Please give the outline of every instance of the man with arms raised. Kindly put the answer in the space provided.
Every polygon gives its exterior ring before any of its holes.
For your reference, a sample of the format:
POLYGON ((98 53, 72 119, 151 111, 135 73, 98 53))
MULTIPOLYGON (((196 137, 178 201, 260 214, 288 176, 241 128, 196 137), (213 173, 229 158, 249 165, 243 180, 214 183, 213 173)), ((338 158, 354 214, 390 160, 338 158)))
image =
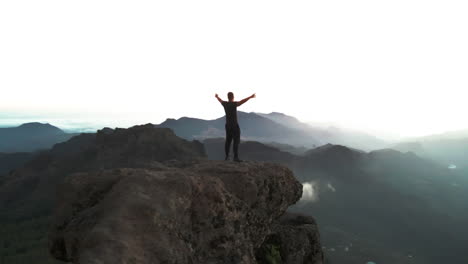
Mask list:
POLYGON ((229 156, 231 142, 234 141, 233 147, 234 155, 234 161, 239 162, 241 161, 238 155, 238 148, 240 141, 240 128, 238 124, 237 115, 237 107, 240 106, 252 98, 255 98, 256 95, 254 94, 240 101, 234 101, 234 95, 231 91, 228 94, 228 101, 224 101, 216 94, 215 96, 218 100, 223 106, 225 111, 226 117, 226 121, 225 128, 226 132, 225 149, 225 160, 228 160, 229 156))

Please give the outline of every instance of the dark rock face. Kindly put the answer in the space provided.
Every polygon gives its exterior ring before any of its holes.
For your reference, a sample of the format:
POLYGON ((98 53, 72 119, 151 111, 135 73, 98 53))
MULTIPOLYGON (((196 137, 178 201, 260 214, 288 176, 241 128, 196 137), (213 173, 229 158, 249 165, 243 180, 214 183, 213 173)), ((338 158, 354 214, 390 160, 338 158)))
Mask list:
POLYGON ((203 146, 199 141, 187 141, 176 136, 169 128, 156 128, 150 124, 124 129, 104 129, 95 134, 82 134, 72 138, 66 142, 57 144, 50 150, 37 155, 23 167, 15 170, 0 178, 0 219, 26 219, 34 215, 50 214, 55 198, 55 189, 65 176, 73 173, 94 171, 102 169, 123 168, 146 168, 158 165, 158 161, 165 161, 175 159, 182 161, 206 157, 203 146))
POLYGON ((274 252, 276 252, 277 263, 300 264, 322 264, 324 260, 318 228, 314 218, 300 214, 286 213, 273 225, 271 234, 266 238, 260 249, 257 250, 256 255, 258 263, 263 264, 271 263, 271 258, 275 258, 274 252))
MULTIPOLYGON (((24 152, 19 152, 15 153, 0 153, 0 175, 5 174, 14 169, 22 167, 26 163, 32 159, 38 153, 24 152)), ((1 180, 1 175, 0 177, 1 180)))
POLYGON ((190 142, 176 136, 171 129, 163 128, 156 128, 151 124, 137 126, 127 129, 104 129, 96 134, 96 143, 94 147, 88 151, 88 155, 92 160, 93 168, 139 167, 144 167, 148 166, 155 161, 162 161, 176 159, 181 161, 190 160, 205 156, 204 149, 202 143, 195 141, 190 142))
POLYGON ((320 258, 321 254, 313 250, 321 244, 305 245, 306 249, 299 249, 299 243, 315 243, 316 236, 310 235, 316 226, 308 223, 298 225, 289 220, 281 220, 279 224, 273 224, 286 210, 288 206, 298 201, 302 194, 302 186, 294 177, 291 171, 285 167, 276 164, 251 162, 238 163, 209 161, 187 161, 155 166, 150 169, 114 169, 70 175, 59 188, 59 195, 54 224, 50 236, 50 252, 58 259, 75 263, 256 263, 254 251, 261 246, 268 234, 277 234, 289 242, 296 234, 299 240, 290 248, 284 248, 286 257, 292 261, 303 258, 303 262, 283 262, 287 263, 321 263, 304 261, 307 256, 317 253, 315 257, 320 258), (306 255, 292 252, 297 249, 304 251, 306 255))

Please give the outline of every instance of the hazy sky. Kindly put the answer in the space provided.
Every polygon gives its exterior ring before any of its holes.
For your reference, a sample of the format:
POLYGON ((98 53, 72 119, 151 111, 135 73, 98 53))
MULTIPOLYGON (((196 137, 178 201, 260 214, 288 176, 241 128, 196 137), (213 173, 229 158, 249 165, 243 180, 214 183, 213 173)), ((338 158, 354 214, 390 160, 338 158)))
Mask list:
POLYGON ((345 126, 408 136, 421 135, 456 129, 468 128, 468 1, 397 0, 387 1, 178 1, 0 1, 0 118, 10 118, 12 113, 72 118, 106 118, 118 123, 120 119, 158 123, 169 117, 190 116, 204 118, 214 118, 223 115, 223 110, 213 97, 216 92, 225 98, 227 91, 233 91, 238 99, 256 92, 258 98, 242 106, 241 110, 261 112, 281 111, 306 121, 339 123, 345 126))

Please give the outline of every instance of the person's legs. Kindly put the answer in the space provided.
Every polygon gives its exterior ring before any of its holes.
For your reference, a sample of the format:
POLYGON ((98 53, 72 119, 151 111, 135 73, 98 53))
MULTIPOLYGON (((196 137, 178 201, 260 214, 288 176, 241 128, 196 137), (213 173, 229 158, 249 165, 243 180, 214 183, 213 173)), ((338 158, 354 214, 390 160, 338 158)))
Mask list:
POLYGON ((240 142, 240 130, 239 126, 236 126, 236 127, 233 132, 234 132, 233 138, 234 142, 233 148, 234 152, 234 160, 239 161, 238 149, 240 142))
POLYGON ((229 156, 230 148, 231 143, 233 139, 233 136, 232 129, 226 126, 225 127, 226 132, 225 147, 225 160, 227 160, 229 156))

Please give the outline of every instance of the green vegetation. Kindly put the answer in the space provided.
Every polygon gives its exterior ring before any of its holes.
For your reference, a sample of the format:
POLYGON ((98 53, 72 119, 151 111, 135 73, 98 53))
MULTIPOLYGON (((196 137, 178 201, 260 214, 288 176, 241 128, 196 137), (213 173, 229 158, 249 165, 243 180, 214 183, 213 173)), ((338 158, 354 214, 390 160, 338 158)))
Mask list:
POLYGON ((278 264, 282 263, 282 261, 280 251, 280 245, 268 244, 266 246, 265 244, 266 253, 265 257, 266 263, 271 264, 278 264))

